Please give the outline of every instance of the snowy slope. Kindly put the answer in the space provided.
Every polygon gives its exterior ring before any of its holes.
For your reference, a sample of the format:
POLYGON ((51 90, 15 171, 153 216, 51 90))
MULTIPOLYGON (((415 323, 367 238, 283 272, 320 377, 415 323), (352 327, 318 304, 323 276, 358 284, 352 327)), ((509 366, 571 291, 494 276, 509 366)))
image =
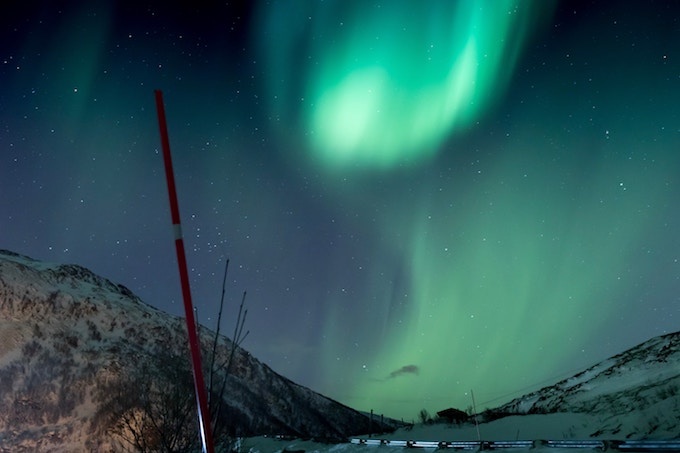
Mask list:
MULTIPOLYGON (((81 266, 47 264, 7 251, 0 251, 0 452, 15 451, 20 447, 45 451, 81 451, 105 448, 111 421, 102 410, 102 401, 108 397, 101 390, 126 373, 154 360, 159 353, 185 356, 187 351, 184 321, 155 309, 144 303, 126 288, 96 275, 81 266)), ((237 348, 227 382, 225 401, 233 432, 240 435, 283 434, 310 437, 337 438, 367 431, 369 422, 366 416, 288 380, 258 361, 243 349, 237 348)), ((227 338, 220 337, 216 363, 225 363, 233 345, 227 338)), ((206 351, 210 350, 213 333, 201 327, 201 340, 206 351)))
MULTIPOLYGON (((473 441, 480 439, 487 441, 542 440, 600 440, 615 441, 653 440, 669 441, 680 439, 680 332, 653 338, 620 354, 605 360, 569 378, 516 399, 500 407, 488 410, 478 416, 478 427, 471 416, 467 423, 457 424, 437 423, 400 429, 377 437, 388 440, 460 441, 473 441)), ((285 446, 261 439, 250 440, 254 452, 283 451, 295 448, 297 443, 285 446)), ((364 451, 371 447, 346 445, 335 449, 317 445, 306 451, 364 451)), ((545 450, 555 453, 560 448, 532 448, 525 451, 545 450)), ((525 450, 511 449, 516 452, 525 450)))
MULTIPOLYGON (((486 441, 545 440, 563 441, 592 440, 631 442, 638 440, 669 442, 680 439, 680 332, 653 338, 637 346, 593 366, 569 378, 516 399, 500 407, 486 411, 478 416, 479 426, 475 425, 473 418, 462 424, 435 423, 399 429, 392 433, 379 435, 373 438, 395 441, 411 440, 436 442, 475 441, 479 439, 486 441)), ((286 441, 263 438, 253 438, 243 441, 249 451, 262 453, 292 451, 298 449, 310 452, 377 452, 402 451, 401 447, 354 445, 326 445, 298 440, 286 441)), ((593 449, 556 448, 534 443, 534 447, 507 449, 513 452, 545 451, 552 453, 572 451, 592 451, 593 449)), ((677 451, 678 441, 670 447, 660 447, 665 451, 677 451)), ((642 445, 637 449, 629 447, 629 451, 653 451, 642 445)))
POLYGON ((498 414, 524 414, 567 413, 588 414, 599 419, 598 426, 593 428, 592 435, 628 438, 680 438, 680 350, 680 332, 653 338, 637 346, 593 366, 569 378, 514 400, 494 411, 498 414))

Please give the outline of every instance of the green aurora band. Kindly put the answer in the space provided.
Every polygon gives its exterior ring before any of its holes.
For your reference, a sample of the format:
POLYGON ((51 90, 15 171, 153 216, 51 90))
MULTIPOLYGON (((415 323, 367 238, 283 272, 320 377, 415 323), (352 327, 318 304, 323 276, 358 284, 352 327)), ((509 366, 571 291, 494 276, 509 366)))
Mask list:
MULTIPOLYGON (((408 283, 402 286, 403 294, 389 294, 389 288, 375 286, 373 296, 361 294, 367 305, 363 313, 347 312, 343 297, 330 295, 326 323, 322 324, 325 378, 329 389, 345 388, 337 398, 352 407, 411 420, 422 407, 431 411, 453 406, 463 409, 472 404, 468 391, 473 389, 481 410, 504 402, 541 383, 550 384, 583 368, 565 368, 565 363, 583 362, 584 350, 603 334, 602 327, 628 308, 621 303, 645 288, 634 284, 660 257, 646 253, 647 235, 672 201, 664 195, 664 185, 673 178, 671 167, 659 161, 652 170, 658 179, 650 181, 639 172, 640 161, 607 157, 594 159, 592 168, 584 171, 577 155, 555 162, 549 156, 526 162, 520 158, 528 149, 509 149, 466 190, 454 187, 440 191, 436 183, 421 186, 416 200, 393 201, 378 223, 379 235, 385 243, 371 251, 371 278, 384 283, 376 274, 401 272, 390 259, 390 252, 402 249, 408 283), (356 335, 344 329, 351 324, 357 332, 377 332, 378 344, 353 345, 356 335), (417 373, 393 373, 410 364, 418 367, 417 373), (395 308, 395 300, 404 302, 395 308)), ((530 152, 537 157, 547 144, 539 141, 530 152)), ((617 145, 602 142, 607 152, 617 145)), ((664 149, 649 152, 662 157, 664 149)))
POLYGON ((269 83, 277 117, 284 118, 300 108, 294 120, 305 132, 313 159, 332 168, 344 166, 385 169, 431 157, 447 137, 473 123, 506 86, 525 42, 538 19, 547 15, 553 3, 512 0, 481 1, 461 0, 420 3, 405 1, 390 2, 388 7, 381 7, 380 2, 298 2, 293 9, 285 2, 279 2, 267 10, 264 29, 271 30, 262 44, 272 74, 269 83))
MULTIPOLYGON (((556 176, 565 181, 578 167, 577 161, 533 171, 527 178, 522 175, 523 165, 510 161, 511 156, 478 182, 480 188, 458 198, 448 212, 440 208, 452 202, 435 190, 424 189, 419 211, 413 212, 412 221, 398 231, 410 239, 411 288, 408 305, 398 323, 391 325, 381 350, 370 363, 369 373, 355 373, 357 385, 351 392, 354 399, 347 403, 366 409, 379 408, 390 414, 414 417, 419 403, 429 410, 445 409, 447 404, 462 408, 472 404, 466 391, 473 389, 488 407, 519 390, 553 379, 557 370, 569 375, 562 364, 573 362, 610 317, 625 308, 620 303, 630 291, 630 276, 640 274, 638 252, 644 249, 644 236, 660 213, 648 204, 648 196, 662 203, 663 184, 673 176, 668 171, 654 186, 638 176, 635 163, 615 162, 582 186, 583 192, 574 200, 574 194, 550 182, 556 176), (393 371, 411 363, 419 366, 419 375, 384 379, 393 371), (611 171, 626 183, 620 183, 604 174, 611 171), (383 378, 379 383, 367 376, 383 378)), ((336 367, 329 375, 329 380, 343 371, 336 367)))
MULTIPOLYGON (((420 12, 412 3, 393 3, 382 11, 373 1, 350 7, 346 3, 308 4, 309 11, 292 13, 284 4, 275 5, 264 18, 278 40, 265 48, 267 64, 274 69, 269 80, 273 112, 289 140, 292 130, 307 138, 305 153, 294 156, 327 171, 329 185, 346 171, 368 177, 355 187, 337 185, 338 205, 364 206, 362 218, 373 216, 375 204, 384 206, 375 220, 375 236, 380 242, 371 253, 372 278, 384 285, 367 298, 367 309, 359 316, 344 309, 342 296, 328 296, 324 334, 325 379, 337 398, 353 407, 408 419, 421 408, 443 409, 445 404, 464 408, 471 403, 468 391, 474 388, 483 405, 552 378, 562 363, 572 363, 608 315, 624 308, 616 304, 628 287, 621 281, 634 272, 631 262, 641 243, 640 236, 656 213, 645 200, 663 192, 663 176, 651 187, 629 161, 594 158, 590 168, 584 168, 581 155, 552 160, 550 142, 517 127, 514 142, 531 144, 531 149, 506 149, 473 184, 430 186, 417 176, 418 190, 398 189, 388 197, 368 192, 371 174, 388 179, 393 168, 404 177, 404 164, 431 163, 443 141, 475 122, 506 87, 530 29, 549 12, 543 3, 507 1, 430 3, 420 12), (376 331, 377 344, 352 345, 352 336, 342 328, 353 324, 358 331, 376 331), (385 273, 402 282, 400 289, 384 287, 385 273), (646 191, 627 192, 628 186, 646 187, 646 191)), ((551 120, 536 113, 521 126, 541 118, 547 131, 551 120)), ((602 135, 602 156, 615 145, 602 135)), ((570 143, 565 149, 583 149, 582 143, 570 143)), ((329 269, 340 266, 329 256, 329 269)))

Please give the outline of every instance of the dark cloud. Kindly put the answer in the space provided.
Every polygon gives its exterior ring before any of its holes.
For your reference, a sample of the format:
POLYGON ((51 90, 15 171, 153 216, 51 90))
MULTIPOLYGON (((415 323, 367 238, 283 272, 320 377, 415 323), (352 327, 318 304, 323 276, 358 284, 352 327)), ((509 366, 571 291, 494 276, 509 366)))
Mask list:
POLYGON ((394 378, 407 374, 412 374, 417 375, 419 374, 419 370, 418 366, 414 365, 405 365, 399 369, 394 371, 389 374, 388 379, 394 378))

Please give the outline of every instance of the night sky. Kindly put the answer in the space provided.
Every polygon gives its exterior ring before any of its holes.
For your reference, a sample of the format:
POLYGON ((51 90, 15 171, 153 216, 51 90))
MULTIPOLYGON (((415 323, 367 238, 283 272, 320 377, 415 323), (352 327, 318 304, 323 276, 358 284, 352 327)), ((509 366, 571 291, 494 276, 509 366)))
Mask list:
POLYGON ((231 332, 243 290, 247 292, 249 334, 243 346, 284 376, 355 408, 412 420, 421 408, 470 407, 472 389, 480 410, 552 383, 648 339, 680 328, 680 5, 677 0, 634 2, 534 1, 305 1, 299 0, 177 7, 174 2, 11 1, 0 9, 0 246, 44 261, 79 264, 128 287, 150 305, 180 316, 183 312, 153 91, 163 90, 194 302, 200 322, 215 328, 226 258, 230 263, 223 331, 231 332))

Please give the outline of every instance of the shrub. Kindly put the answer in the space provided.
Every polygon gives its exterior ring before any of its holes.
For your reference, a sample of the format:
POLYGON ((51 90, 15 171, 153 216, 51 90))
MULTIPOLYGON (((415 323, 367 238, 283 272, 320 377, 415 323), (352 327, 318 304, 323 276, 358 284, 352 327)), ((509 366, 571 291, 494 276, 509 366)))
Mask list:
POLYGON ((424 424, 430 424, 432 423, 432 419, 430 415, 426 409, 421 409, 418 414, 418 419, 424 424))

